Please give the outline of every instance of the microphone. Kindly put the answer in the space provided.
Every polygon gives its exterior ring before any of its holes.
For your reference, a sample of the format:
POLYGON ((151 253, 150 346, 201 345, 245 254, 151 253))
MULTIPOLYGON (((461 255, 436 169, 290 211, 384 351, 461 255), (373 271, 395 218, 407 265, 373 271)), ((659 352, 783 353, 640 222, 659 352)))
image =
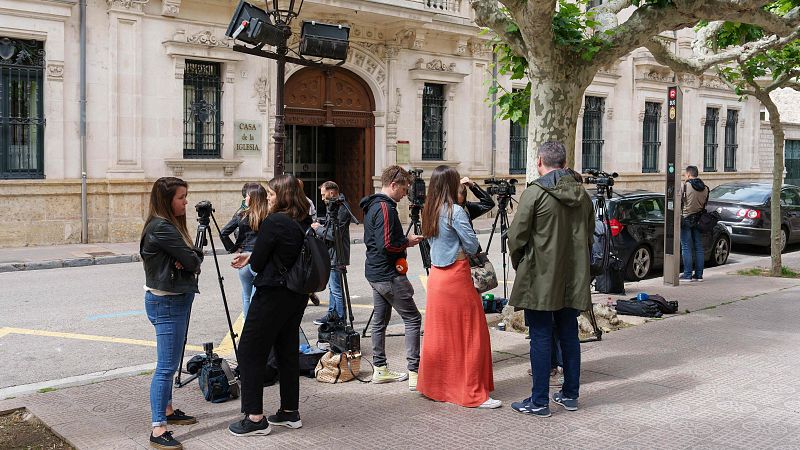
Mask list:
POLYGON ((235 40, 237 39, 239 34, 244 31, 249 24, 247 20, 243 20, 241 24, 232 35, 232 39, 235 40))

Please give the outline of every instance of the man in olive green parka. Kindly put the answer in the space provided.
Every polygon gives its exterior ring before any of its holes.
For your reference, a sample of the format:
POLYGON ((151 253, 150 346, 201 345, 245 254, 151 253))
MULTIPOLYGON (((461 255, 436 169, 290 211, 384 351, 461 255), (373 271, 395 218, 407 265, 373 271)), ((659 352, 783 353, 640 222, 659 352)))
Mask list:
POLYGON ((522 194, 514 219, 507 233, 511 262, 516 271, 516 275, 509 304, 525 310, 525 316, 531 331, 531 361, 533 377, 532 397, 512 404, 512 408, 520 412, 549 418, 549 382, 553 328, 555 323, 563 358, 564 382, 561 390, 553 395, 553 400, 569 411, 577 410, 580 369, 580 355, 577 316, 591 305, 589 256, 594 228, 594 214, 591 199, 573 171, 565 168, 566 152, 561 142, 549 141, 539 147, 536 166, 540 176, 522 194))

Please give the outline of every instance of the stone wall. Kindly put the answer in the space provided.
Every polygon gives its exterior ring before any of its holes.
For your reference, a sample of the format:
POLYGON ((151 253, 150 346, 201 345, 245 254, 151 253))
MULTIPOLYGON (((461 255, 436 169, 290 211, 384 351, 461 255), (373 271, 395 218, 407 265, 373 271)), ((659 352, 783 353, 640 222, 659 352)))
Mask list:
MULTIPOLYGON (((3 182, 3 188, 0 192, 0 201, 3 205, 4 214, 0 218, 0 247, 13 247, 79 243, 81 238, 81 185, 79 180, 21 180, 3 182)), ((152 180, 88 180, 88 214, 89 242, 128 242, 138 240, 147 211, 152 180)), ((189 186, 187 217, 190 230, 193 235, 196 228, 196 215, 192 206, 202 200, 210 200, 216 209, 215 215, 221 227, 228 221, 241 202, 241 188, 245 180, 188 180, 189 186)))

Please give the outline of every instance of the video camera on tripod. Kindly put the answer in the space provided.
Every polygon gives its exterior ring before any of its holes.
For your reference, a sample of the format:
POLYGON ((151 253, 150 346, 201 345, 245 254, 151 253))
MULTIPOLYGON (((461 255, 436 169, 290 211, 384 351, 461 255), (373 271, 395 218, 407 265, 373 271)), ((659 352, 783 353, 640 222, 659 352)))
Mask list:
POLYGON ((412 207, 420 207, 424 204, 426 196, 426 185, 424 180, 421 176, 423 169, 413 169, 408 172, 412 177, 407 195, 412 207))
POLYGON ((608 199, 612 198, 613 193, 614 179, 618 177, 618 173, 616 172, 609 173, 594 169, 585 169, 582 173, 590 175, 585 178, 584 183, 596 185, 597 193, 598 196, 606 195, 608 199))
POLYGON ((506 179, 490 178, 483 180, 485 184, 489 185, 486 190, 491 195, 496 195, 499 197, 508 197, 516 195, 516 185, 519 181, 516 179, 506 179))

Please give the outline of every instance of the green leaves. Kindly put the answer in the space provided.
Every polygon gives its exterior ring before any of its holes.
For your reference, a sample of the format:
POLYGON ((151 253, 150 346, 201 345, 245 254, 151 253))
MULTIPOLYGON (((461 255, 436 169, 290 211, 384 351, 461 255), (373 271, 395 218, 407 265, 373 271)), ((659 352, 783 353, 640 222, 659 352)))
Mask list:
MULTIPOLYGON (((552 20, 552 26, 554 41, 557 46, 566 47, 567 51, 575 54, 585 61, 590 62, 598 52, 608 45, 607 41, 593 33, 593 29, 602 24, 595 20, 596 15, 593 11, 585 12, 575 3, 569 3, 565 0, 559 0, 559 7, 552 20)), ((613 30, 606 30, 604 35, 613 35, 613 30)))

